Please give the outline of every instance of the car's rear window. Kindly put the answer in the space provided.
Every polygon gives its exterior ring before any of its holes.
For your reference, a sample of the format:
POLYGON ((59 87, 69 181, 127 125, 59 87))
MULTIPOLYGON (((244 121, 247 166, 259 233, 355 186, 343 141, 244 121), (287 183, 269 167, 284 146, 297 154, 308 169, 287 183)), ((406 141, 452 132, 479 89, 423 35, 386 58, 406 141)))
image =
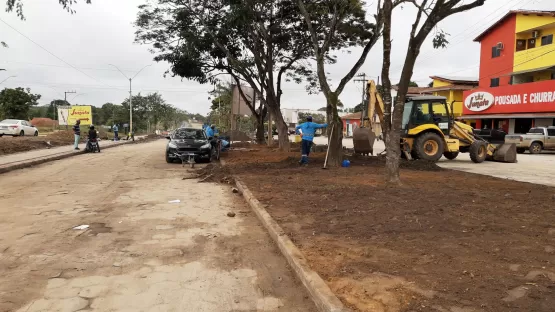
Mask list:
POLYGON ((544 134, 544 130, 541 128, 533 128, 531 129, 530 129, 528 133, 535 134, 544 134))
POLYGON ((201 129, 179 129, 177 130, 176 130, 173 136, 176 139, 198 139, 196 140, 206 139, 204 131, 201 129))
POLYGON ((20 121, 19 120, 7 119, 5 120, 0 121, 0 123, 9 124, 16 124, 20 121))

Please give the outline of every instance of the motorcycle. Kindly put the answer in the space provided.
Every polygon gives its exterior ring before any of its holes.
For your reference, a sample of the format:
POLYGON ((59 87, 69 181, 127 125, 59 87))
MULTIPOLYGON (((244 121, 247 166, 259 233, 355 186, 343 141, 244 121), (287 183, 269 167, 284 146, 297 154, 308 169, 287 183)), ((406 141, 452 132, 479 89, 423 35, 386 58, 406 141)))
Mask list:
POLYGON ((100 154, 100 147, 98 143, 98 139, 91 139, 89 138, 87 142, 85 151, 88 152, 93 152, 91 153, 99 152, 100 154))

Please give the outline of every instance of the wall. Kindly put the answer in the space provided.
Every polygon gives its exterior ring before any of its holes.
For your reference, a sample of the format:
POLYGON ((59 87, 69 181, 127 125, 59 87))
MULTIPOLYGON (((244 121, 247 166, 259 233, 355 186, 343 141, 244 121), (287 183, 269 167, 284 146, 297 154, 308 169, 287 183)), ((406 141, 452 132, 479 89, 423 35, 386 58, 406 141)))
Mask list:
POLYGON ((551 118, 544 118, 540 119, 535 119, 535 123, 534 123, 536 127, 547 127, 552 126, 553 122, 553 119, 551 118))
POLYGON ((451 102, 455 101, 453 104, 453 108, 455 117, 461 116, 463 113, 463 91, 457 90, 447 90, 445 91, 441 91, 433 92, 433 95, 446 97, 446 101, 448 105, 451 105, 451 102))
POLYGON ((515 32, 518 33, 525 31, 528 31, 547 26, 555 22, 555 17, 547 16, 517 14, 516 19, 515 32))
POLYGON ((533 30, 540 30, 540 36, 536 41, 536 47, 531 49, 515 52, 513 71, 521 71, 539 68, 551 65, 555 65, 555 53, 551 52, 555 50, 555 44, 552 44, 541 46, 541 37, 546 35, 555 34, 555 17, 547 16, 517 14, 515 28, 516 38, 521 39, 531 39, 533 30))
POLYGON ((506 19, 490 32, 482 38, 481 43, 479 81, 479 86, 482 88, 486 88, 490 87, 490 78, 500 78, 500 86, 509 85, 510 81, 510 76, 502 76, 513 72, 515 44, 515 38, 516 16, 512 15, 506 19), (492 48, 499 42, 504 43, 504 48, 501 52, 501 56, 496 58, 492 58, 492 48))
POLYGON ((442 87, 451 85, 451 83, 443 81, 444 80, 434 79, 433 82, 433 86, 434 88, 438 87, 442 87))

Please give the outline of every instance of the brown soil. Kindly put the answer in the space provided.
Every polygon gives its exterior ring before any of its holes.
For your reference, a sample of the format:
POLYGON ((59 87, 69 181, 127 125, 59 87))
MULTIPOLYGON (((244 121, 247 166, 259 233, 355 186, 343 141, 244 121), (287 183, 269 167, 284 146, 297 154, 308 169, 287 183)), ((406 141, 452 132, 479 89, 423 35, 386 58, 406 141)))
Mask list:
POLYGON ((0 155, 4 155, 33 150, 73 144, 74 140, 74 136, 72 131, 59 131, 43 137, 0 137, 0 155))
POLYGON ((252 138, 250 137, 244 132, 237 130, 232 130, 220 135, 223 136, 227 136, 231 138, 231 141, 252 141, 252 138))
POLYGON ((248 186, 303 252, 312 266, 346 305, 358 311, 555 311, 555 200, 553 188, 440 169, 434 164, 422 162, 401 162, 403 186, 386 188, 383 183, 384 159, 376 157, 351 157, 351 168, 321 169, 324 154, 311 155, 311 166, 298 167, 298 153, 280 153, 265 148, 252 151, 231 151, 225 155, 230 167, 248 186))
MULTIPOLYGON (((74 135, 72 131, 58 131, 43 137, 0 137, 0 155, 5 155, 34 150, 62 146, 70 145, 74 143, 74 135)), ((136 141, 133 143, 141 143, 159 139, 161 137, 150 133, 145 140, 136 141)), ((81 136, 81 142, 86 142, 86 136, 81 136)))

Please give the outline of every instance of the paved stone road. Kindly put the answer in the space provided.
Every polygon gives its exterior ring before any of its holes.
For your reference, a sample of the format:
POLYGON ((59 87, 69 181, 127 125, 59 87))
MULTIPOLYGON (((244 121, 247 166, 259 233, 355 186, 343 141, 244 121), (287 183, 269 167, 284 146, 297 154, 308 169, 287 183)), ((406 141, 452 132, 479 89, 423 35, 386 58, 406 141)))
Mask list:
POLYGON ((193 312, 240 311, 316 311, 304 289, 295 279, 274 244, 240 197, 231 193, 229 187, 211 184, 200 184, 195 180, 182 180, 188 169, 176 164, 166 164, 163 156, 165 141, 117 147, 98 154, 81 155, 31 168, 0 175, 0 299, 0 311, 189 311, 193 312), (74 230, 77 225, 90 225, 87 230, 74 230), (233 219, 226 215, 230 210, 238 214, 233 219))

